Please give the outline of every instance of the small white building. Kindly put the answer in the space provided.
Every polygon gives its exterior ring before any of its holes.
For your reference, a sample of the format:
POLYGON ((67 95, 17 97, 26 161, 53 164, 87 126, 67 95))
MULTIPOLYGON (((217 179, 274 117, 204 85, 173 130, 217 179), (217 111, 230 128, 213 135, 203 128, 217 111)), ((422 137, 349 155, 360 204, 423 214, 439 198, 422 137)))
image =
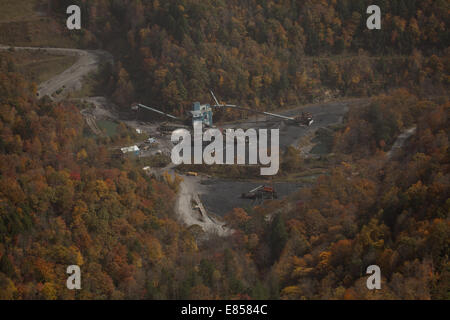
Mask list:
POLYGON ((134 153, 135 155, 139 155, 139 152, 140 150, 138 146, 134 145, 135 146, 125 147, 121 148, 121 150, 123 154, 134 153))

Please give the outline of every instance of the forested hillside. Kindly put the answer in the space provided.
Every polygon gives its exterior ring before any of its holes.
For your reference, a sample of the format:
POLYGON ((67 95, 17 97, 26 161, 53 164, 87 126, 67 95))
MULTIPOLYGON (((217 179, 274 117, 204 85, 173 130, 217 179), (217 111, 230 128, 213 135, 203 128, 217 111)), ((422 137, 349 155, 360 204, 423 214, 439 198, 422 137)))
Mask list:
POLYGON ((448 1, 415 0, 376 1, 382 11, 382 30, 368 30, 366 26, 366 9, 373 1, 362 0, 308 1, 235 0, 229 1, 207 0, 158 0, 72 1, 53 1, 53 12, 64 13, 68 4, 79 4, 83 10, 83 23, 87 27, 76 35, 84 46, 105 48, 114 53, 119 61, 107 86, 116 101, 124 108, 128 108, 131 101, 139 100, 180 114, 189 109, 192 101, 209 101, 209 89, 213 89, 222 100, 265 110, 341 96, 365 96, 385 92, 397 87, 408 87, 418 94, 441 94, 448 90, 450 65, 448 51, 449 36, 448 25, 450 8, 448 1))
MULTIPOLYGON (((315 182, 284 199, 267 201, 253 208, 236 208, 223 218, 234 233, 227 237, 208 236, 197 226, 186 227, 177 221, 174 208, 179 180, 167 175, 157 179, 144 173, 140 161, 114 157, 114 149, 135 140, 136 132, 122 124, 112 137, 93 137, 80 112, 81 106, 72 100, 57 103, 36 98, 36 86, 8 54, 0 53, 0 299, 450 299, 450 195, 449 110, 448 95, 450 72, 448 20, 450 7, 447 0, 377 0, 383 12, 382 29, 370 31, 365 28, 367 0, 274 1, 268 0, 89 0, 48 0, 50 14, 64 26, 67 6, 76 3, 82 8, 83 30, 72 32, 67 44, 78 43, 80 47, 105 49, 114 54, 116 65, 103 68, 98 81, 121 108, 126 109, 137 100, 181 115, 196 101, 209 102, 209 89, 228 102, 265 110, 338 97, 369 97, 366 103, 352 105, 342 124, 331 129, 330 153, 319 160, 324 173, 315 182), (382 268, 382 290, 366 290, 366 267, 375 264, 382 268), (82 290, 68 290, 66 267, 77 263, 82 269, 82 290), (400 134, 416 126, 416 131, 395 154, 388 153, 400 134)), ((281 162, 281 172, 301 171, 307 161, 292 147, 281 162)))
POLYGON ((32 87, 14 71, 13 63, 1 58, 0 101, 0 158, 0 298, 50 299, 59 298, 328 298, 448 298, 449 270, 449 202, 448 105, 422 101, 404 91, 397 92, 393 96, 374 100, 367 110, 354 114, 360 121, 353 120, 336 138, 336 145, 343 150, 342 158, 351 161, 345 153, 361 154, 361 145, 365 146, 363 159, 341 164, 328 176, 322 176, 314 187, 302 190, 288 200, 270 203, 248 212, 238 208, 227 216, 227 221, 237 232, 229 239, 205 241, 199 248, 194 238, 197 232, 187 230, 173 220, 172 207, 176 186, 150 179, 128 161, 114 161, 103 144, 83 134, 85 124, 77 109, 69 104, 60 105, 35 101, 32 87), (380 105, 398 115, 396 131, 402 129, 412 117, 419 116, 418 131, 398 160, 384 165, 384 154, 379 147, 387 137, 362 133, 379 128, 378 117, 368 117, 364 131, 360 125, 367 113, 376 114, 380 105), (374 296, 366 290, 363 265, 380 264, 388 289, 374 296), (77 295, 65 288, 65 267, 75 262, 83 268, 83 290, 77 295))
MULTIPOLYGON (((88 130, 78 109, 70 103, 57 104, 35 100, 35 89, 15 71, 14 63, 0 54, 0 299, 115 299, 132 298, 139 299, 212 298, 207 285, 212 288, 212 278, 202 281, 202 277, 211 277, 208 262, 202 260, 202 255, 208 256, 207 251, 200 254, 193 234, 176 222, 173 213, 176 184, 157 181, 145 175, 140 167, 127 160, 113 159, 104 139, 97 140, 85 134, 88 130), (74 263, 83 269, 83 290, 78 293, 66 289, 66 267, 74 263)), ((215 281, 223 281, 219 291, 225 298, 240 293, 242 287, 234 282, 241 281, 215 274, 215 281)), ((254 287, 251 278, 242 275, 243 263, 238 265, 234 253, 226 256, 226 270, 244 280, 247 288, 254 287)), ((123 131, 117 139, 127 141, 129 133, 123 131)))
POLYGON ((318 298, 323 299, 449 299, 450 277, 449 251, 450 247, 450 226, 448 218, 450 210, 449 160, 449 116, 450 106, 448 102, 422 101, 405 91, 397 91, 391 96, 374 99, 364 110, 350 110, 351 119, 348 124, 335 138, 337 157, 343 161, 327 175, 321 176, 312 188, 304 188, 287 200, 258 207, 251 212, 237 211, 227 216, 230 223, 242 232, 234 237, 236 247, 252 244, 249 250, 257 266, 264 269, 273 263, 268 279, 277 279, 277 296, 286 299, 318 298), (387 155, 383 150, 384 142, 401 129, 409 126, 411 120, 417 116, 417 132, 392 162, 387 160, 387 155), (365 266, 376 264, 383 270, 382 290, 371 292, 366 288, 365 266), (271 222, 266 222, 269 215, 271 222))

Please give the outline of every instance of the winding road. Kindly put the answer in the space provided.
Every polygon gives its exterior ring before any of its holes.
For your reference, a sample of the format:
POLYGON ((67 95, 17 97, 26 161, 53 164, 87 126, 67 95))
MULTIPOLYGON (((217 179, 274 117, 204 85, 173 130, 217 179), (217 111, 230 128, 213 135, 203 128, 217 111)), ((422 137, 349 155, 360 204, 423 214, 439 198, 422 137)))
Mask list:
POLYGON ((61 101, 69 92, 73 92, 81 89, 83 78, 91 72, 96 71, 101 62, 109 62, 113 63, 113 58, 111 54, 105 51, 99 50, 87 50, 63 48, 37 47, 15 47, 0 45, 0 50, 8 50, 13 48, 15 50, 31 50, 48 52, 54 54, 78 56, 79 58, 73 65, 61 73, 38 85, 37 95, 41 98, 47 96, 54 101, 61 101))
POLYGON ((387 160, 391 160, 396 153, 397 153, 399 149, 401 149, 406 141, 407 140, 414 134, 415 134, 417 127, 415 126, 405 130, 399 135, 389 151, 386 153, 387 160))

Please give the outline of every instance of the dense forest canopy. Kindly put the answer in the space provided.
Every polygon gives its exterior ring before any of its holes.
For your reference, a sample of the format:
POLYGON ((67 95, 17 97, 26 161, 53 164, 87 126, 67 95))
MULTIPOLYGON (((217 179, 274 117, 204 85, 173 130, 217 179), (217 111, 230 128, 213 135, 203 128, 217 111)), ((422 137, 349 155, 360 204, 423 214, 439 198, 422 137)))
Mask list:
MULTIPOLYGON (((136 133, 122 124, 114 137, 96 138, 91 134, 75 102, 63 101, 58 103, 36 98, 36 85, 18 73, 14 61, 0 53, 0 299, 394 299, 450 299, 450 231, 449 112, 448 91, 450 72, 448 23, 449 1, 414 0, 376 1, 382 11, 382 30, 366 30, 366 7, 373 2, 358 0, 278 1, 262 0, 226 1, 210 0, 49 0, 51 12, 64 22, 67 5, 78 4, 82 8, 83 28, 72 35, 81 47, 106 49, 114 54, 116 65, 103 67, 101 83, 105 91, 125 110, 136 100, 179 114, 184 113, 193 101, 209 101, 208 90, 213 89, 222 100, 264 110, 339 97, 372 97, 352 108, 331 139, 332 156, 323 161, 330 169, 313 184, 284 199, 269 201, 253 208, 237 208, 225 215, 226 224, 236 232, 226 238, 208 237, 195 225, 189 228, 177 222, 173 206, 180 181, 167 175, 159 180, 144 173, 139 162, 113 157, 111 147, 130 142, 136 133), (83 291, 66 290, 66 266, 76 263, 83 269, 83 291), (374 264, 381 266, 383 290, 367 291, 365 267, 374 264), (413 126, 417 130, 393 158, 387 155, 398 135, 413 126)), ((302 170, 304 160, 291 148, 285 153, 293 162, 282 162, 282 170, 302 170)))
POLYGON ((367 30, 367 8, 373 1, 360 0, 282 1, 259 0, 233 1, 203 0, 124 0, 72 1, 53 1, 53 11, 61 14, 69 4, 79 4, 82 9, 83 25, 88 28, 80 31, 77 36, 83 46, 103 47, 115 54, 119 61, 109 82, 105 86, 123 108, 128 108, 130 101, 137 100, 179 113, 184 113, 194 101, 210 101, 209 89, 213 89, 221 99, 263 110, 274 109, 287 105, 317 101, 337 96, 364 96, 388 91, 393 88, 408 86, 418 93, 436 94, 448 89, 449 80, 441 71, 449 71, 448 51, 449 35, 448 25, 450 8, 448 1, 414 0, 376 1, 382 12, 382 30, 367 30))
POLYGON ((175 190, 166 184, 147 177, 136 167, 129 163, 115 160, 102 142, 86 136, 84 120, 78 109, 70 104, 54 104, 47 101, 36 102, 34 88, 14 71, 14 65, 6 58, 0 55, 0 159, 0 299, 36 299, 74 298, 74 293, 66 289, 64 280, 67 266, 74 263, 79 265, 84 269, 83 292, 76 298, 143 298, 178 297, 172 293, 158 293, 165 280, 159 279, 158 290, 152 290, 153 282, 160 272, 167 275, 180 267, 184 256, 194 260, 197 249, 194 238, 173 220, 172 206, 175 190), (160 271, 155 266, 160 264, 160 271))

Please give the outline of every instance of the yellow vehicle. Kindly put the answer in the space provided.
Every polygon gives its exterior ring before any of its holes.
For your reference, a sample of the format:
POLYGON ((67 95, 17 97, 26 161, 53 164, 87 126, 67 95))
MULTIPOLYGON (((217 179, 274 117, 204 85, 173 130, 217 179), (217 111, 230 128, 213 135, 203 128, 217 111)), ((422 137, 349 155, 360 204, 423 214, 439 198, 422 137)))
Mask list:
POLYGON ((196 172, 187 172, 186 175, 189 176, 198 176, 198 173, 196 172))

